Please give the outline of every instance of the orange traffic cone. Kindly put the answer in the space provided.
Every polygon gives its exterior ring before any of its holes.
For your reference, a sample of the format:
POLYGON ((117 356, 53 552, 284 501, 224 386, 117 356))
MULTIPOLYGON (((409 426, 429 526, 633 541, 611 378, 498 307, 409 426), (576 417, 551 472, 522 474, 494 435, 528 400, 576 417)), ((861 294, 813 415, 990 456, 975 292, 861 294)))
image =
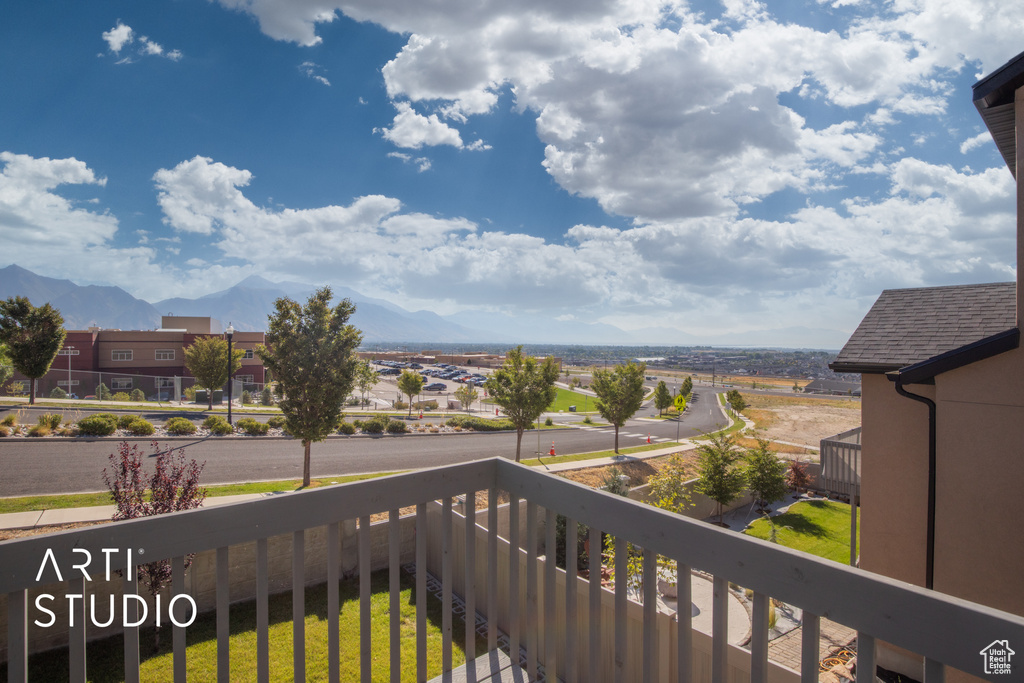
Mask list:
POLYGON ((419 414, 419 419, 422 419, 423 418, 423 414, 421 410, 419 414))
POLYGON ((553 441, 552 444, 549 454, 550 456, 554 456, 556 455, 555 450, 555 446, 553 441))
POLYGON ((495 415, 498 416, 499 414, 499 412, 497 408, 495 410, 495 415))
MULTIPOLYGON (((647 444, 650 444, 651 442, 651 438, 649 433, 647 439, 647 444)), ((421 416, 422 418, 422 415, 421 416)))

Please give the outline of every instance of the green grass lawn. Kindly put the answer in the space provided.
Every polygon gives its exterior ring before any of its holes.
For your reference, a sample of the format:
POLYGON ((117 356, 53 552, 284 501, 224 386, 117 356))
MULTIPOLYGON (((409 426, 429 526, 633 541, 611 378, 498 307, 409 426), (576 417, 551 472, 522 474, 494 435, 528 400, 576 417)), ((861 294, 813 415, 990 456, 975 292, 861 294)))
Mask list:
MULTIPOLYGON (((327 584, 306 589, 305 596, 306 680, 327 680, 327 584)), ((230 663, 232 680, 247 681, 256 680, 256 611, 254 602, 231 605, 230 663)), ((292 600, 290 592, 271 596, 269 603, 270 627, 269 632, 270 680, 291 680, 293 655, 291 614, 292 600)), ((341 581, 340 636, 340 680, 359 681, 360 651, 358 579, 341 581)), ((388 681, 390 654, 388 572, 384 570, 373 574, 371 603, 372 681, 388 681)), ((215 612, 200 615, 187 630, 187 672, 189 681, 216 681, 216 625, 215 612)), ((117 636, 88 644, 87 651, 87 670, 90 680, 96 682, 123 681, 123 638, 117 636)), ((414 681, 416 672, 415 633, 415 603, 412 578, 403 572, 401 599, 401 656, 403 681, 414 681)), ((173 674, 170 630, 164 628, 159 651, 153 652, 153 629, 140 632, 140 647, 142 654, 141 681, 171 681, 173 674)), ((432 596, 428 600, 427 642, 428 678, 440 675, 442 665, 441 602, 432 596)), ((31 656, 29 679, 41 681, 69 680, 66 649, 31 656)), ((464 623, 456 614, 453 618, 452 658, 455 668, 464 662, 464 623)), ((486 639, 477 636, 477 654, 486 652, 486 639)), ((6 666, 0 669, 0 683, 7 682, 6 666)))
MULTIPOLYGON (((791 506, 788 512, 773 517, 772 521, 777 529, 777 540, 780 545, 846 564, 850 561, 850 506, 836 501, 816 500, 799 502, 791 506)), ((745 533, 765 540, 769 538, 771 529, 769 523, 763 519, 754 522, 745 533)), ((860 517, 858 509, 858 548, 859 544, 860 517)))
MULTIPOLYGON (((113 501, 109 492, 0 498, 0 514, 20 512, 111 505, 113 501)), ((283 480, 279 481, 231 484, 206 487, 209 497, 300 490, 302 480, 283 480)), ((392 473, 376 473, 312 479, 310 488, 339 484, 385 476, 392 473)))
MULTIPOLYGON (((560 411, 569 412, 569 406, 576 405, 576 412, 581 413, 587 412, 592 413, 596 413, 595 404, 595 397, 556 387, 556 397, 554 402, 548 408, 546 412, 556 412, 560 411)), ((489 399, 485 399, 483 403, 494 404, 489 399)))
POLYGON ((603 458, 613 457, 617 455, 625 455, 640 452, 673 447, 674 443, 662 443, 660 444, 647 444, 640 446, 620 449, 618 454, 611 450, 551 457, 549 456, 541 458, 523 459, 520 463, 528 466, 549 465, 558 463, 582 461, 603 458))

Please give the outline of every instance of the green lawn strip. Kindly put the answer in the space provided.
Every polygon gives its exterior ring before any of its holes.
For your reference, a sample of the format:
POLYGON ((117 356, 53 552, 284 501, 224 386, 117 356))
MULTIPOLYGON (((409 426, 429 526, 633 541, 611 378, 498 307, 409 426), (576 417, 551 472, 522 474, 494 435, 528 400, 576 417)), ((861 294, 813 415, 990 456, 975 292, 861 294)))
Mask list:
MULTIPOLYGON (((777 530, 777 541, 781 545, 845 564, 849 564, 850 552, 850 506, 836 501, 816 500, 798 502, 790 507, 789 511, 771 518, 777 530)), ((754 521, 744 533, 767 541, 772 526, 764 519, 754 521)), ((858 535, 860 527, 858 515, 858 535)))
MULTIPOLYGON (((327 591, 325 583, 305 590, 305 644, 307 680, 326 680, 328 675, 327 591)), ((256 602, 232 604, 230 619, 230 680, 256 680, 256 602)), ((360 619, 359 584, 357 578, 340 582, 340 680, 355 681, 360 679, 360 619)), ((269 602, 269 652, 271 680, 291 680, 293 671, 292 606, 291 592, 271 596, 269 602)), ((388 681, 390 656, 388 571, 373 573, 371 581, 371 605, 372 681, 388 681)), ((186 629, 187 655, 187 676, 189 681, 216 681, 216 614, 209 612, 198 617, 195 623, 186 629)), ((124 681, 123 637, 116 636, 87 644, 87 667, 91 682, 124 681)), ((402 681, 416 681, 415 603, 412 578, 403 572, 400 604, 402 681)), ((147 628, 140 631, 141 680, 169 680, 173 669, 170 628, 162 629, 159 650, 153 652, 154 630, 147 628)), ((442 607, 439 600, 430 595, 427 602, 427 678, 431 678, 442 673, 442 607)), ((29 680, 69 680, 66 648, 29 657, 29 680)), ((464 621, 456 616, 452 621, 452 661, 455 668, 464 663, 464 621)), ((486 652, 486 639, 478 636, 476 646, 478 654, 486 652)), ((7 683, 5 666, 0 672, 0 683, 7 683)))
POLYGON ((664 443, 660 444, 652 444, 627 448, 620 448, 618 454, 611 450, 551 457, 547 457, 521 460, 521 464, 529 466, 550 465, 559 463, 591 460, 596 459, 613 457, 617 455, 625 455, 640 452, 666 448, 670 448, 674 445, 670 443, 664 443))
MULTIPOLYGON (((113 504, 110 492, 90 493, 0 498, 0 514, 108 505, 113 504)), ((208 497, 300 490, 302 480, 281 480, 283 481, 260 482, 207 486, 208 497)), ((312 479, 310 488, 339 484, 385 476, 392 473, 374 473, 312 479)))
MULTIPOLYGON (((576 412, 581 413, 593 413, 597 411, 594 406, 596 399, 594 396, 587 395, 561 388, 556 386, 556 397, 553 403, 547 408, 545 412, 562 412, 569 413, 570 406, 576 406, 576 412)), ((494 405, 493 401, 488 398, 481 402, 485 404, 494 405)))

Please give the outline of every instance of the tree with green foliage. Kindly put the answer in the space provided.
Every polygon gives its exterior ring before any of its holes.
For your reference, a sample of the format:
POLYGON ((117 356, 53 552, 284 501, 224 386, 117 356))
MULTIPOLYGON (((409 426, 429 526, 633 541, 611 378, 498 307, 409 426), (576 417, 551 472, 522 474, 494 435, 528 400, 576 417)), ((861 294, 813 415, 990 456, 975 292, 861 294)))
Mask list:
POLYGON ((304 451, 303 486, 310 486, 311 443, 322 441, 335 430, 341 409, 355 382, 358 360, 355 352, 361 341, 361 332, 348 322, 356 308, 347 298, 331 308, 332 292, 327 286, 312 294, 304 307, 290 298, 280 298, 275 303, 275 313, 270 316, 265 345, 257 348, 257 354, 278 380, 279 394, 284 395, 279 404, 285 419, 285 430, 292 436, 301 440, 304 451))
POLYGON ((516 461, 520 460, 522 435, 525 429, 529 426, 554 402, 557 392, 554 385, 559 376, 558 367, 553 358, 547 357, 542 362, 531 356, 523 356, 521 345, 507 353, 504 365, 493 372, 484 385, 494 402, 501 407, 517 430, 516 461))
POLYGON ((411 417, 413 398, 420 394, 425 383, 424 377, 416 372, 407 369, 403 370, 397 381, 398 389, 409 398, 409 417, 411 417))
POLYGON ((659 415, 663 414, 664 410, 670 407, 673 403, 673 399, 664 381, 659 381, 654 393, 654 400, 655 406, 659 411, 659 415))
POLYGON ((688 397, 692 392, 693 386, 693 382, 691 377, 687 376, 683 382, 681 387, 680 392, 684 397, 688 397))
POLYGON ((0 341, 6 346, 12 366, 30 380, 30 405, 35 403, 35 380, 47 373, 63 345, 66 335, 62 315, 48 303, 38 307, 33 307, 27 298, 18 296, 0 302, 0 341))
POLYGON ((468 383, 455 390, 454 394, 456 398, 466 410, 468 415, 471 411, 471 404, 478 399, 478 392, 474 385, 468 384, 468 383))
POLYGON ((603 418, 614 426, 614 452, 619 453, 619 430, 629 418, 633 416, 641 406, 644 398, 644 375, 647 365, 630 362, 624 365, 617 365, 611 370, 594 370, 591 388, 597 396, 595 403, 596 408, 603 418))
POLYGON ((8 352, 5 344, 0 343, 0 388, 10 379, 13 374, 14 369, 8 352))
POLYGON ((719 525, 723 524, 724 506, 736 499, 744 489, 745 482, 742 470, 736 466, 741 454, 732 436, 727 434, 713 434, 708 437, 709 441, 697 447, 699 476, 695 486, 695 490, 709 497, 718 504, 719 525))
POLYGON ((228 366, 228 343, 226 339, 216 336, 202 336, 196 338, 184 352, 186 367, 196 380, 196 385, 207 390, 208 408, 212 410, 214 391, 224 385, 232 374, 241 367, 241 360, 245 353, 243 349, 233 349, 230 372, 228 366))
POLYGON ((741 411, 747 407, 747 403, 738 390, 732 389, 726 393, 726 399, 732 409, 737 412, 741 411))
POLYGON ((96 398, 101 401, 112 400, 112 391, 102 382, 97 385, 95 392, 96 398))
POLYGON ((366 396, 378 382, 380 377, 379 372, 374 369, 368 360, 361 360, 358 364, 355 381, 357 386, 360 391, 361 399, 364 404, 367 402, 366 396))
POLYGON ((757 446, 747 449, 744 470, 747 488, 753 493, 758 503, 758 507, 763 511, 773 503, 784 499, 789 489, 786 479, 787 465, 771 450, 769 441, 761 438, 757 438, 757 446))
POLYGON ((647 482, 649 489, 647 499, 650 504, 661 509, 680 514, 691 506, 690 494, 685 484, 688 478, 688 470, 685 461, 680 453, 675 453, 670 456, 668 463, 648 478, 647 482))

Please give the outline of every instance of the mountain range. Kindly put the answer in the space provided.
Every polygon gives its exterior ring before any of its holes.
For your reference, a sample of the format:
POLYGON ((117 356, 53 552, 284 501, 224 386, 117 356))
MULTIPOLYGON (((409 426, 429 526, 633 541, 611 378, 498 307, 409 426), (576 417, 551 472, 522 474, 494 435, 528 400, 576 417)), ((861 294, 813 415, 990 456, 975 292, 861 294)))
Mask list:
MULTIPOLYGON (((446 316, 423 310, 412 312, 385 300, 368 297, 346 286, 331 286, 338 298, 348 298, 357 306, 351 322, 363 331, 364 343, 506 343, 616 345, 698 345, 838 349, 845 343, 849 333, 831 330, 796 327, 699 337, 672 328, 658 327, 629 331, 608 324, 556 319, 539 315, 511 315, 492 312, 466 311, 446 316)), ((302 302, 316 289, 313 285, 291 282, 272 282, 259 276, 251 276, 230 288, 193 299, 173 298, 152 303, 136 298, 117 286, 79 285, 70 281, 41 276, 13 264, 0 269, 0 299, 23 295, 36 305, 48 302, 63 313, 66 329, 86 329, 92 326, 121 329, 157 329, 163 315, 210 316, 245 332, 263 330, 278 298, 285 296, 302 302)))

